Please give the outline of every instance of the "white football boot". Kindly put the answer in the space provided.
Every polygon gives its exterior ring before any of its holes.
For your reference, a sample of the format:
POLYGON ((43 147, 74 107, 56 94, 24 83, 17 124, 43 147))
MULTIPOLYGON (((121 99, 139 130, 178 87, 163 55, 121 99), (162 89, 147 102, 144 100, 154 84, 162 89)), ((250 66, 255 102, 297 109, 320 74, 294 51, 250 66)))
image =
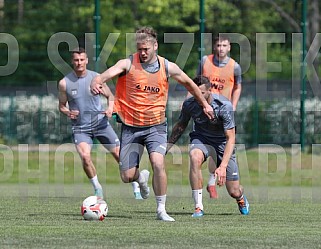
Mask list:
POLYGON ((157 219, 159 220, 173 222, 175 221, 175 219, 169 216, 166 212, 167 211, 164 211, 157 213, 157 219))

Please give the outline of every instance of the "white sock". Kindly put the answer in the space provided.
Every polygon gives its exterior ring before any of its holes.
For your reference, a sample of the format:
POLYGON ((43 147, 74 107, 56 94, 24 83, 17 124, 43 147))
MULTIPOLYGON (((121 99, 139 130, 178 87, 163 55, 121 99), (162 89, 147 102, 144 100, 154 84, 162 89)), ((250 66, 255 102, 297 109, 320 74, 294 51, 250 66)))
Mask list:
POLYGON ((90 179, 90 181, 92 184, 95 190, 98 189, 102 189, 102 187, 98 180, 98 178, 96 174, 94 177, 90 179))
POLYGON ((216 179, 215 174, 210 173, 209 176, 208 185, 215 185, 216 181, 216 179))
POLYGON ((163 196, 155 196, 157 205, 157 213, 159 213, 167 210, 165 210, 166 199, 166 195, 161 195, 163 196))
POLYGON ((144 175, 141 174, 141 171, 137 180, 136 180, 139 185, 143 183, 145 183, 146 180, 145 179, 144 175))
POLYGON ((202 189, 197 189, 199 190, 192 190, 192 196, 195 204, 195 208, 201 208, 199 209, 203 210, 202 197, 202 189))
POLYGON ((139 184, 135 181, 133 182, 132 183, 133 191, 136 192, 140 192, 139 184))

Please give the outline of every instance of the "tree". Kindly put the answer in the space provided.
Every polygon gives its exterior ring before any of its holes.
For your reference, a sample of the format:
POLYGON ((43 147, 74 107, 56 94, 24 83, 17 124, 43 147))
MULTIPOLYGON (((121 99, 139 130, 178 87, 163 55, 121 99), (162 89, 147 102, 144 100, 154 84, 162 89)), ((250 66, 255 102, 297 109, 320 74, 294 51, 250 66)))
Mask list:
MULTIPOLYGON (((94 32, 93 16, 94 12, 94 2, 85 0, 45 0, 41 1, 33 0, 26 1, 22 0, 8 1, 0 0, 0 24, 2 32, 7 32, 14 36, 19 44, 20 63, 18 69, 13 75, 0 77, 0 84, 39 85, 48 80, 56 80, 63 75, 49 60, 47 51, 48 41, 53 34, 64 31, 74 34, 79 40, 83 40, 84 34, 94 32)), ((127 56, 130 51, 126 48, 126 33, 134 33, 137 27, 146 25, 154 27, 159 34, 160 54, 172 61, 176 61, 182 47, 182 43, 171 41, 168 38, 171 33, 178 33, 189 34, 193 39, 193 43, 190 49, 180 54, 186 57, 180 64, 191 77, 195 75, 196 69, 199 59, 199 0, 186 1, 182 0, 143 0, 139 1, 131 0, 110 0, 101 2, 101 44, 104 53, 108 54, 108 58, 104 62, 107 67, 114 64, 118 60, 127 56), (111 43, 104 45, 111 33, 119 33, 115 44, 111 43)), ((251 50, 251 65, 244 75, 245 79, 256 79, 256 51, 257 33, 286 33, 289 38, 293 32, 301 32, 300 25, 301 18, 300 13, 301 1, 265 0, 256 1, 248 0, 213 0, 205 2, 205 32, 214 35, 220 33, 240 33, 250 40, 251 50)), ((272 74, 267 77, 286 78, 291 78, 292 43, 288 38, 284 44, 270 44, 268 49, 270 61, 282 61, 283 71, 278 74, 272 74)), ((307 43, 309 47, 320 27, 320 6, 317 0, 309 0, 309 34, 307 43)), ((69 63, 67 44, 60 44, 59 51, 65 60, 69 63)), ((238 61, 240 52, 238 46, 233 44, 231 55, 238 61)), ((316 54, 319 46, 315 41, 311 48, 316 54)), ((0 59, 0 65, 5 65, 7 57, 3 55, 0 59)), ((207 52, 211 52, 211 44, 206 44, 208 48, 207 52)), ((6 46, 0 44, 1 48, 6 46)))
MULTIPOLYGON (((18 2, 7 2, 4 11, 4 31, 9 33, 15 37, 19 44, 19 64, 18 68, 14 74, 4 77, 0 77, 0 83, 3 85, 27 85, 34 86, 43 84, 48 80, 58 80, 62 75, 50 61, 48 57, 47 48, 50 37, 55 33, 64 31, 73 34, 80 40, 86 32, 93 32, 92 16, 93 14, 93 5, 84 0, 80 1, 70 0, 60 1, 62 0, 40 1, 27 1, 19 0, 18 2), (23 22, 18 22, 14 20, 22 21, 23 17, 23 22)), ((66 54, 61 54, 69 63, 69 56, 66 52, 66 45, 62 43, 59 49, 66 54)), ((2 57, 0 63, 8 58, 2 57)))
MULTIPOLYGON (((302 7, 302 0, 296 0, 291 3, 291 1, 285 3, 284 1, 278 2, 275 0, 259 0, 269 4, 278 12, 282 19, 286 20, 291 27, 292 27, 294 32, 301 33, 302 31, 301 22, 302 17, 296 14, 302 7), (295 10, 295 13, 293 12, 288 13, 289 8, 286 6, 290 4, 296 7, 289 10, 295 10)), ((315 55, 319 53, 320 43, 319 39, 314 40, 315 36, 319 32, 320 28, 320 22, 321 20, 320 15, 320 11, 319 0, 309 0, 310 5, 309 5, 307 18, 308 17, 307 24, 308 22, 308 34, 306 38, 306 42, 307 48, 310 48, 311 54, 315 55)), ((319 57, 318 55, 314 63, 316 68, 318 68, 319 62, 319 57)))

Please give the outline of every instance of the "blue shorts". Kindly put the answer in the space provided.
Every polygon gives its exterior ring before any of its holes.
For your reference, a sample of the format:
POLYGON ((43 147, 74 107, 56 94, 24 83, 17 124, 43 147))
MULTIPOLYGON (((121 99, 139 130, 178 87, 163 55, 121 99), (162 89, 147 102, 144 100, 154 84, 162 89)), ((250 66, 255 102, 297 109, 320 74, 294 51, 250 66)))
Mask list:
POLYGON ((73 130, 72 136, 73 142, 77 145, 83 142, 88 143, 86 144, 92 145, 93 143, 93 139, 96 138, 105 148, 109 150, 114 148, 121 145, 120 144, 119 138, 106 118, 102 120, 98 127, 90 130, 73 130))
POLYGON ((167 146, 167 123, 161 124, 149 127, 133 127, 122 124, 121 135, 120 160, 120 170, 124 171, 134 167, 139 167, 139 165, 145 146, 149 154, 155 152, 165 155, 167 146))
MULTIPOLYGON (((206 137, 197 133, 192 132, 190 135, 190 151, 194 149, 199 149, 203 152, 205 160, 211 155, 216 162, 216 165, 220 165, 220 164, 222 160, 225 148, 226 142, 226 140, 220 141, 219 143, 213 139, 209 139, 206 137)), ((226 180, 229 181, 234 181, 239 180, 239 172, 235 154, 235 148, 228 163, 226 174, 226 180)))

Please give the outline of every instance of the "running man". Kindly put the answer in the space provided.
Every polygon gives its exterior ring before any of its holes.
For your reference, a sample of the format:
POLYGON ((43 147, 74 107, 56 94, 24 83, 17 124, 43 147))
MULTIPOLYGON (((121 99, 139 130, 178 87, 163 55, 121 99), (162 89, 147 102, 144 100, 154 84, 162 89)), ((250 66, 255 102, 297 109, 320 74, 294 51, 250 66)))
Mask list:
POLYGON ((201 166, 209 156, 216 158, 218 166, 214 173, 217 177, 219 186, 226 184, 226 188, 230 196, 236 200, 241 214, 245 215, 249 214, 249 204, 243 192, 243 188, 239 182, 239 174, 235 151, 235 129, 233 108, 231 102, 223 96, 211 93, 211 84, 207 77, 202 76, 198 76, 193 80, 199 87, 204 97, 214 110, 215 118, 211 120, 202 113, 202 108, 197 101, 192 97, 185 100, 183 104, 179 120, 174 126, 169 141, 167 151, 172 147, 184 132, 191 118, 195 121, 193 130, 190 134, 190 171, 189 175, 193 198, 195 206, 195 210, 191 217, 197 218, 204 216, 204 209, 202 199, 203 180, 201 166))
MULTIPOLYGON (((73 71, 68 74, 59 81, 59 111, 71 118, 72 128, 72 138, 78 152, 82 161, 83 168, 86 174, 93 186, 96 196, 103 198, 103 189, 98 179, 96 169, 92 161, 91 154, 91 150, 94 137, 109 151, 118 163, 119 161, 119 153, 120 143, 118 137, 109 123, 108 118, 112 115, 114 103, 114 97, 109 88, 105 85, 102 89, 102 95, 108 99, 108 109, 106 110, 102 107, 100 96, 93 95, 90 91, 90 84, 92 79, 99 74, 87 69, 88 59, 85 49, 78 48, 72 51, 72 57, 71 62, 73 66, 73 71)), ((134 193, 136 200, 140 195, 134 193)))
POLYGON ((120 161, 120 173, 122 181, 126 183, 134 181, 139 182, 141 194, 144 199, 148 198, 150 192, 148 185, 149 172, 145 170, 139 172, 139 165, 144 148, 146 145, 153 172, 153 178, 152 183, 157 205, 157 219, 164 221, 175 221, 172 217, 167 214, 165 206, 166 202, 167 182, 167 176, 165 170, 164 156, 166 152, 167 142, 167 126, 165 112, 167 102, 169 82, 167 78, 172 77, 184 86, 201 103, 204 114, 210 118, 214 118, 213 109, 204 98, 200 90, 195 84, 177 65, 158 55, 157 54, 158 47, 157 34, 151 27, 143 27, 136 31, 136 40, 137 52, 125 59, 121 59, 113 66, 100 75, 94 78, 91 85, 92 92, 96 94, 102 93, 102 87, 113 78, 118 77, 116 85, 115 102, 115 110, 122 125, 121 136, 120 161))

